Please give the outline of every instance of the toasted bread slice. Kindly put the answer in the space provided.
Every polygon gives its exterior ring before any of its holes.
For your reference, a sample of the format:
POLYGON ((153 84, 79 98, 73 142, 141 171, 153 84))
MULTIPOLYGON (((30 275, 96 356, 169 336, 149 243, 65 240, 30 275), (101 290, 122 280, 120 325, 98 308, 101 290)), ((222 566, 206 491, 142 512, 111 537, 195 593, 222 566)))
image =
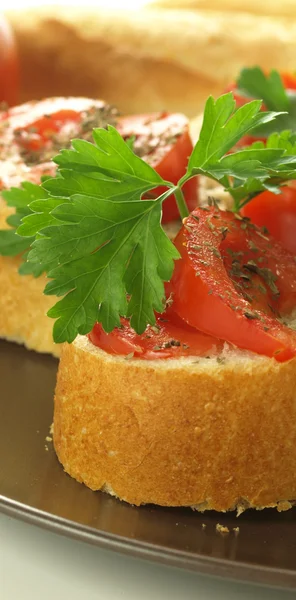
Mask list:
POLYGON ((288 509, 296 496, 296 430, 294 425, 296 417, 296 359, 281 364, 272 359, 243 351, 232 351, 226 348, 218 358, 186 358, 148 361, 111 355, 94 346, 86 336, 78 336, 74 343, 63 347, 56 388, 54 416, 54 444, 59 459, 67 473, 93 490, 103 490, 133 504, 153 503, 168 506, 191 506, 199 510, 213 509, 217 511, 225 511, 234 509, 276 507, 280 510, 288 509))

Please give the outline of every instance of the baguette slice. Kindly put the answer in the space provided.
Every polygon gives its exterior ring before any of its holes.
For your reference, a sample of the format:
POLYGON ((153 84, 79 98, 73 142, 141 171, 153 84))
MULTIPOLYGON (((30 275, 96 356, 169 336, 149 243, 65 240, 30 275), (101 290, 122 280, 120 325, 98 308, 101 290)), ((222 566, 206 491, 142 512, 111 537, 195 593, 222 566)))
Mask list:
POLYGON ((279 363, 272 359, 243 351, 231 351, 226 347, 218 358, 187 358, 149 361, 125 358, 108 354, 93 345, 86 336, 78 336, 74 343, 63 347, 56 388, 54 416, 54 444, 59 459, 67 473, 93 490, 102 490, 132 504, 152 503, 167 506, 190 506, 201 511, 208 509, 223 511, 236 509, 274 507, 280 510, 289 509, 296 498, 296 359, 285 363, 279 363))

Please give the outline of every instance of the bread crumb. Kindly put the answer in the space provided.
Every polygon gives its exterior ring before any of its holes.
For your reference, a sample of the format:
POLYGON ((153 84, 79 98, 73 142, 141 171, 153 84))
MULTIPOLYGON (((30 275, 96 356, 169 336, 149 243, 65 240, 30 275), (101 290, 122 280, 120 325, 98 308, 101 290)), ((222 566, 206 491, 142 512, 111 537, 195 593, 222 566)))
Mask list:
POLYGON ((217 523, 216 526, 216 531, 221 534, 224 535, 224 534, 228 534, 229 532, 229 528, 226 526, 220 525, 222 524, 217 523))
POLYGON ((202 523, 202 529, 206 529, 207 525, 204 523, 202 523))
POLYGON ((45 451, 49 452, 47 451, 49 450, 47 445, 45 445, 45 451))
POLYGON ((54 431, 54 423, 52 423, 49 430, 49 434, 52 435, 53 435, 54 431))
POLYGON ((250 508, 250 506, 246 500, 245 502, 242 498, 237 504, 236 511, 237 509, 237 517, 244 513, 247 508, 250 508))
POLYGON ((52 437, 48 436, 46 436, 45 440, 48 442, 52 442, 52 437))
POLYGON ((236 536, 238 535, 240 531, 240 527, 235 527, 234 526, 233 531, 236 536))
POLYGON ((282 501, 277 504, 277 511, 279 512, 283 512, 291 509, 292 507, 292 506, 291 502, 287 501, 282 501))

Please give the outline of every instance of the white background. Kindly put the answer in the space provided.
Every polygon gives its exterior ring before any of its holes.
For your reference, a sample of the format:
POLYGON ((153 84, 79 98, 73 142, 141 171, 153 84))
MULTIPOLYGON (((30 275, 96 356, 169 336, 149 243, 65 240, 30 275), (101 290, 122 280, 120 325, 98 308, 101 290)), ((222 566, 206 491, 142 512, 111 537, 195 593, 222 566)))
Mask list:
POLYGON ((181 600, 295 600, 296 592, 278 591, 199 576, 193 573, 157 565, 144 561, 134 559, 66 538, 0 514, 0 600, 181 600))

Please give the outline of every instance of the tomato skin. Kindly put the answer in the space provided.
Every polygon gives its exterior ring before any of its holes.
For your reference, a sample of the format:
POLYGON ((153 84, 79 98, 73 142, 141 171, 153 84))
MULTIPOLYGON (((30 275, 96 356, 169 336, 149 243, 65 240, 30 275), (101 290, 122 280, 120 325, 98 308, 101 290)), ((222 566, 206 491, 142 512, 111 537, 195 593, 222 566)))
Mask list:
POLYGON ((267 243, 256 230, 244 223, 249 229, 247 234, 241 227, 241 223, 229 212, 222 213, 216 209, 202 210, 197 208, 188 219, 178 235, 175 242, 182 258, 176 262, 171 287, 173 294, 173 308, 182 319, 199 330, 234 344, 235 346, 272 357, 281 362, 289 359, 296 355, 296 334, 283 325, 272 316, 272 310, 289 310, 296 305, 296 266, 292 256, 271 240, 267 243), (228 249, 233 253, 241 253, 239 261, 248 263, 254 261, 257 254, 262 259, 261 268, 270 269, 273 273, 281 270, 277 285, 281 293, 281 300, 276 299, 265 285, 265 293, 260 291, 257 276, 254 281, 244 283, 231 274, 232 259, 228 249), (253 245, 256 240, 256 251, 249 248, 249 240, 253 245), (247 298, 250 294, 254 296, 255 306, 247 298), (265 259, 261 251, 266 246, 265 259), (247 286, 245 290, 239 291, 243 284, 247 286))
POLYGON ((97 323, 88 337, 94 345, 111 354, 126 356, 132 354, 134 358, 139 358, 145 360, 179 358, 182 356, 205 356, 209 354, 214 356, 220 353, 223 347, 223 342, 213 337, 202 333, 184 323, 172 310, 168 310, 157 318, 155 327, 148 326, 144 334, 138 335, 130 328, 128 320, 122 318, 122 328, 115 329, 109 334, 105 333, 101 325, 97 323), (176 343, 173 345, 169 345, 172 340, 176 343))
MULTIPOLYGON (((188 130, 188 123, 185 115, 162 113, 154 113, 143 115, 136 115, 119 118, 118 130, 125 139, 133 135, 136 137, 136 143, 142 141, 145 145, 145 138, 151 138, 168 140, 163 146, 160 153, 157 146, 153 149, 149 149, 146 154, 141 155, 159 174, 164 179, 176 184, 185 173, 187 168, 188 161, 193 149, 193 145, 188 130), (169 137, 176 138, 171 141, 169 137)), ((190 212, 198 205, 198 195, 197 178, 193 178, 184 184, 183 189, 185 200, 190 212)), ((180 218, 179 211, 174 197, 169 197, 163 204, 163 213, 162 222, 167 223, 180 218)), ((167 189, 165 186, 159 186, 152 191, 153 197, 157 197, 167 189)))
POLYGON ((260 194, 243 207, 241 214, 251 219, 252 222, 261 227, 266 227, 269 232, 275 239, 281 243, 283 247, 296 256, 296 188, 291 186, 286 186, 282 188, 282 193, 278 195, 271 193, 273 192, 266 191, 260 194))
MULTIPOLYGON (((162 178, 175 184, 177 184, 179 180, 186 172, 188 161, 193 149, 193 145, 188 132, 186 131, 177 139, 176 143, 160 163, 157 165, 156 170, 162 178)), ((196 207, 198 202, 197 195, 197 178, 195 177, 186 182, 182 189, 186 203, 190 212, 196 207)), ((166 199, 163 204, 163 215, 162 219, 163 223, 167 223, 171 221, 176 220, 181 217, 174 197, 166 199)), ((162 193, 167 189, 163 186, 159 186, 155 191, 155 196, 162 193)))
POLYGON ((281 78, 285 88, 289 90, 296 90, 296 77, 294 74, 288 73, 281 73, 281 78))
POLYGON ((19 85, 19 72, 16 48, 11 30, 7 22, 2 15, 0 18, 0 102, 5 102, 12 106, 17 102, 19 85))

